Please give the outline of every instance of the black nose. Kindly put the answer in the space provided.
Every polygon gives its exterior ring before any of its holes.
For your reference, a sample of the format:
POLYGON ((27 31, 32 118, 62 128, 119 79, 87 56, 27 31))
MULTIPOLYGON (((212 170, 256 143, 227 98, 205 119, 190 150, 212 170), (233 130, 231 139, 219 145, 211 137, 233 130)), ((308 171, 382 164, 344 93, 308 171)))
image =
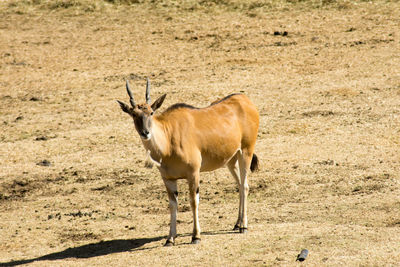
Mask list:
POLYGON ((149 133, 149 131, 145 130, 142 131, 143 135, 147 136, 149 133))

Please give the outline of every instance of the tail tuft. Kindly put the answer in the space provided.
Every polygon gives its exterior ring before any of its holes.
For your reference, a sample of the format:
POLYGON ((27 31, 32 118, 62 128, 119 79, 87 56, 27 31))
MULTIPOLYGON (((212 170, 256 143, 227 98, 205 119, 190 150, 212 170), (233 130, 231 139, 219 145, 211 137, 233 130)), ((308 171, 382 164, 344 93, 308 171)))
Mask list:
POLYGON ((253 156, 251 162, 250 168, 251 172, 254 172, 259 170, 259 162, 258 158, 256 154, 253 154, 253 156))

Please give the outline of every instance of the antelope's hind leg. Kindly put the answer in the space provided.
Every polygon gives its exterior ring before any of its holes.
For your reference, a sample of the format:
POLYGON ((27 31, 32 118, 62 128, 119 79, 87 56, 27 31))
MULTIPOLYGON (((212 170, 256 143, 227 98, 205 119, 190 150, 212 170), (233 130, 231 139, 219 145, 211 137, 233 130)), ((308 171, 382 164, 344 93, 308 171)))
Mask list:
POLYGON ((165 244, 165 246, 173 246, 175 243, 175 241, 177 233, 176 227, 177 221, 178 195, 177 186, 177 181, 175 180, 170 180, 163 178, 163 180, 167 190, 169 202, 170 216, 170 228, 169 235, 165 244))
POLYGON ((240 224, 242 220, 242 208, 241 210, 242 204, 242 200, 243 202, 241 191, 240 172, 238 158, 238 154, 241 152, 237 152, 233 158, 227 163, 227 166, 230 172, 234 178, 237 184, 239 191, 239 207, 238 218, 234 227, 233 230, 240 230, 240 224))
POLYGON ((247 176, 249 172, 250 168, 251 161, 253 153, 248 150, 250 149, 243 149, 239 155, 239 160, 238 158, 240 173, 240 186, 241 204, 240 211, 242 215, 241 220, 239 224, 239 229, 240 233, 244 233, 247 232, 247 227, 248 223, 247 218, 247 198, 249 191, 249 187, 247 181, 247 176))

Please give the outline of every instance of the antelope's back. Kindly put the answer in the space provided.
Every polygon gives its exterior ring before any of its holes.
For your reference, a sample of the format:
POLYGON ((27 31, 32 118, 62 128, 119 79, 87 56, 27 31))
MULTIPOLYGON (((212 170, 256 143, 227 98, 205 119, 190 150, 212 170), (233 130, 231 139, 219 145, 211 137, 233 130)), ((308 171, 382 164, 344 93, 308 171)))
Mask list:
POLYGON ((210 106, 203 108, 197 108, 183 104, 178 105, 176 109, 167 111, 175 118, 169 120, 174 122, 175 127, 180 129, 180 135, 184 135, 194 141, 196 138, 203 146, 228 144, 226 142, 233 142, 237 143, 244 139, 249 142, 257 137, 259 122, 259 115, 256 107, 245 94, 233 94, 213 102, 210 106), (210 145, 205 145, 206 143, 210 145))
POLYGON ((248 148, 253 149, 257 135, 259 120, 259 116, 256 108, 252 102, 243 94, 234 94, 212 103, 210 106, 203 108, 196 108, 185 105, 177 105, 173 108, 170 108, 159 117, 162 120, 168 121, 170 130, 171 142, 173 145, 174 153, 186 161, 191 161, 200 151, 201 165, 201 171, 210 171, 224 166, 227 162, 239 149, 248 148))

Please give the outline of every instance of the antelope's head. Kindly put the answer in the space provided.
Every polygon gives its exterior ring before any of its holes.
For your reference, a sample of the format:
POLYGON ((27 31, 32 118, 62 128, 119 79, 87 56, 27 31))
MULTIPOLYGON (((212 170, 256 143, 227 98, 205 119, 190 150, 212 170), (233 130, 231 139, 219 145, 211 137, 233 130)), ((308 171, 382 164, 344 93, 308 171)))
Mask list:
POLYGON ((152 118, 154 113, 162 104, 165 99, 166 93, 157 99, 154 103, 150 105, 151 102, 150 97, 150 84, 149 79, 147 79, 146 90, 146 103, 140 104, 136 104, 134 100, 132 92, 130 88, 128 80, 126 82, 126 86, 127 92, 130 98, 130 102, 131 106, 128 105, 121 101, 117 100, 122 110, 130 115, 133 119, 135 127, 140 137, 144 140, 150 140, 152 136, 152 130, 151 132, 152 124, 152 118))

